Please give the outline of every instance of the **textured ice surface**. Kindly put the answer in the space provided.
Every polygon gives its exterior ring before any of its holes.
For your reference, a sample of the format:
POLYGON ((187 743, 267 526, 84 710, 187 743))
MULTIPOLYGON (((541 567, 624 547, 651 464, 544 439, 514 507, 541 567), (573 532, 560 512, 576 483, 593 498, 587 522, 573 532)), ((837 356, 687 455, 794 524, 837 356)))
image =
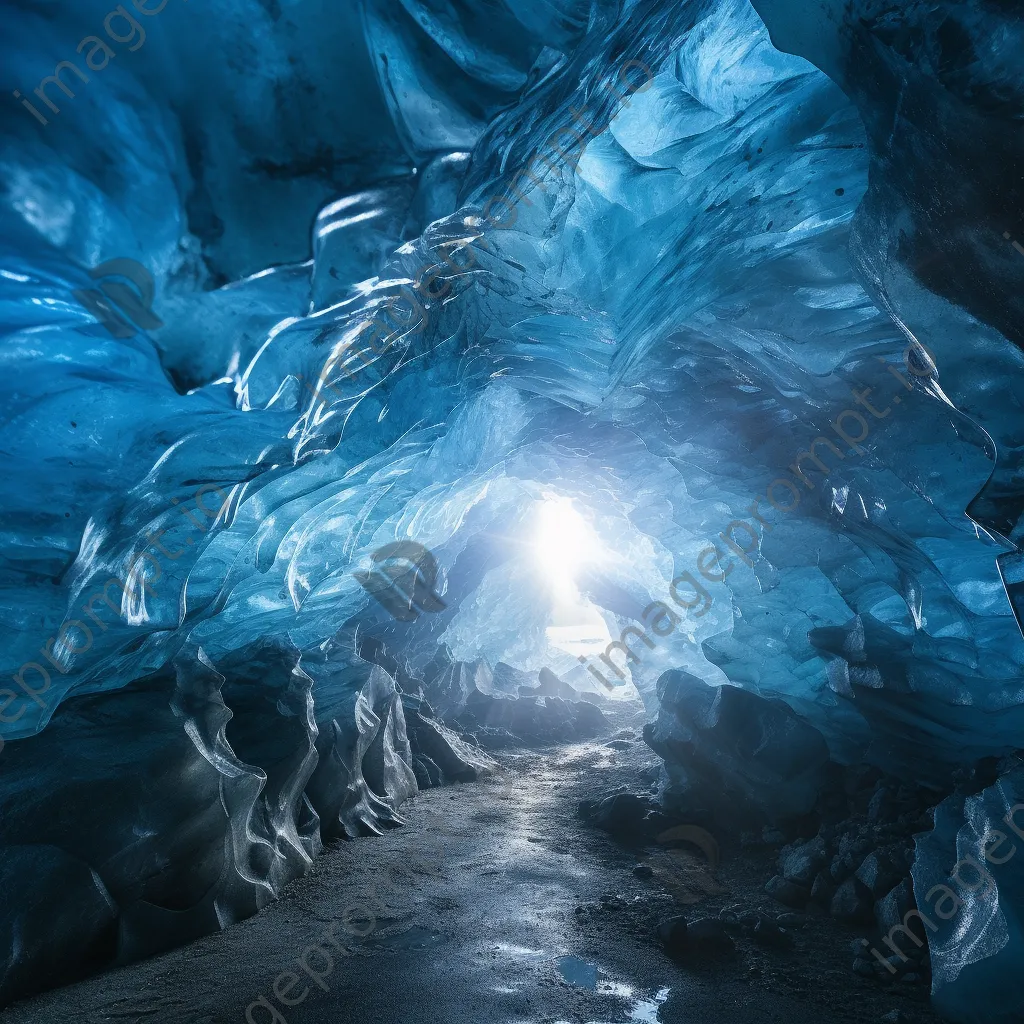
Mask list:
MULTIPOLYGON (((1000 553, 1011 592, 1019 570, 1022 278, 1020 19, 1003 4, 742 1, 459 4, 236 1, 212 10, 173 0, 158 14, 138 16, 148 38, 74 86, 44 127, 12 97, 4 104, 0 230, 4 499, 0 595, 4 676, 0 789, 5 836, 55 872, 73 856, 83 918, 65 928, 68 949, 97 934, 122 958, 249 913, 308 864, 322 833, 389 822, 417 772, 390 684, 423 673, 445 643, 459 661, 553 671, 581 689, 639 690, 653 716, 665 670, 782 699, 824 735, 834 753, 925 779, 1021 746, 1023 643, 995 564, 1000 553), (396 623, 357 581, 374 552, 399 539, 425 545, 437 558, 445 609, 396 623), (87 270, 115 256, 140 260, 156 277, 159 330, 114 339, 72 293, 93 286, 87 270), (545 508, 572 501, 563 545, 538 545, 545 508), (247 669, 255 650, 295 652, 265 676, 247 669), (629 627, 633 657, 598 657, 629 627), (108 834, 100 853, 67 838, 85 829, 108 834), (216 856, 191 869, 193 828, 216 856), (151 856, 176 884, 153 891, 151 856), (39 760, 57 735, 70 737, 56 762, 39 760), (353 772, 353 752, 377 765, 375 779, 353 772), (651 84, 630 96, 620 75, 632 60, 636 84, 651 84)), ((66 13, 19 8, 5 14, 5 67, 24 96, 104 20, 108 6, 87 0, 66 13)), ((972 971, 941 982, 949 1005, 971 1003, 972 971)), ((454 741, 426 716, 415 728, 450 752, 454 741)), ((11 920, 25 920, 35 895, 29 888, 11 920)))
POLYGON ((1019 989, 1019 966, 1024 943, 1024 875, 1016 858, 1024 843, 1024 772, 1018 763, 1008 768, 995 784, 972 795, 953 794, 936 809, 934 832, 917 837, 918 853, 913 870, 915 898, 927 931, 932 968, 934 1001, 939 1010, 954 1020, 979 1024, 983 1021, 1010 1022, 1019 1020, 1024 1006, 1019 989))

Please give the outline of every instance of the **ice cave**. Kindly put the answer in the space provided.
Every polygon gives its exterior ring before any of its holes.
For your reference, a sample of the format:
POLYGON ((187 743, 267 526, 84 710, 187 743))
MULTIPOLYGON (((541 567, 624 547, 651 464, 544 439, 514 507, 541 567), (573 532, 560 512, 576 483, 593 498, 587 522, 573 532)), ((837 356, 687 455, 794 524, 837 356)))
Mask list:
POLYGON ((1024 2, 1016 0, 301 0, 4 0, 0 276, 2 455, 0 762, 0 1008, 10 1024, 770 1024, 1022 1024, 1024 1016, 1024 660, 1024 2))

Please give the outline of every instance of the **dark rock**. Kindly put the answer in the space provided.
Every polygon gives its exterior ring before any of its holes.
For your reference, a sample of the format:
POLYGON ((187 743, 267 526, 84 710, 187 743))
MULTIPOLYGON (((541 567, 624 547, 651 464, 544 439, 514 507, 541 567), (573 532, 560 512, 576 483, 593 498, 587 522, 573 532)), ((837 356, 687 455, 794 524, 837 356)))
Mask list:
POLYGON ((829 876, 833 882, 838 883, 843 882, 853 868, 845 869, 843 859, 839 854, 836 854, 830 863, 829 868, 829 876))
POLYGON ((834 917, 852 922, 866 923, 873 920, 873 902, 870 891, 855 877, 851 877, 841 884, 832 899, 829 910, 834 917))
POLYGON ((891 791, 884 786, 880 786, 873 795, 868 806, 867 813, 869 820, 874 821, 893 820, 900 814, 900 808, 891 791))
POLYGON ((918 832, 929 831, 935 826, 931 810, 926 810, 922 812, 902 814, 897 820, 897 825, 901 834, 909 836, 918 832))
POLYGON ((815 810, 820 819, 824 822, 838 822, 849 814, 849 802, 844 790, 843 768, 832 761, 825 771, 823 785, 819 794, 815 810))
POLYGON ((594 808, 592 819, 594 825, 618 837, 641 838, 644 832, 643 821, 652 807, 649 797, 641 797, 631 793, 619 793, 605 798, 594 808))
POLYGON ((653 876, 653 870, 648 864, 638 864, 633 870, 633 876, 640 878, 649 878, 653 876))
POLYGON ((722 921, 712 918, 699 919, 688 923, 684 917, 680 916, 664 920, 657 926, 656 935, 671 955, 678 955, 684 953, 691 956, 700 956, 719 953, 726 953, 735 949, 735 944, 722 921))
POLYGON ((797 818, 812 811, 828 773, 829 751, 822 734, 799 716, 782 700, 768 699, 733 685, 710 685, 684 670, 670 669, 659 678, 660 708, 657 721, 644 727, 644 737, 650 746, 665 758, 670 784, 665 796, 682 806, 697 794, 701 800, 715 799, 715 810, 728 820, 752 819, 776 825, 788 818, 797 818))
POLYGON ((895 865, 892 859, 883 852, 877 851, 868 854, 854 875, 871 893, 873 899, 877 899, 889 891, 900 879, 903 874, 903 867, 895 865))
MULTIPOLYGON (((668 816, 663 812, 656 809, 652 809, 646 815, 642 824, 645 836, 656 836, 664 832, 678 823, 678 819, 668 816)), ((642 799, 649 799, 646 796, 642 799)))
POLYGON ((765 920, 760 920, 753 930, 754 941, 761 945, 773 948, 791 948, 795 945, 792 936, 777 925, 765 920))
POLYGON ((882 777, 882 773, 877 767, 863 763, 848 766, 844 773, 844 791, 850 798, 855 798, 859 795, 864 795, 864 806, 882 777))
POLYGON ((553 744, 595 735, 607 728, 607 720, 595 704, 581 701, 579 693, 548 670, 541 670, 538 685, 525 686, 522 680, 531 678, 500 662, 493 673, 485 661, 445 663, 443 658, 438 672, 426 685, 427 692, 440 718, 448 725, 475 734, 483 747, 498 748, 512 745, 553 744))
POLYGON ((895 954, 886 958, 886 962, 892 970, 887 969, 878 964, 876 969, 885 976, 891 978, 903 973, 907 970, 906 961, 904 957, 895 954))
MULTIPOLYGON (((908 879, 904 879, 881 899, 876 902, 874 908, 875 921, 881 933, 886 936, 893 928, 902 926, 907 914, 916 908, 912 887, 908 879)), ((906 927, 923 942, 925 938, 925 925, 917 918, 913 916, 907 921, 906 927)))
POLYGON ((512 698, 475 690, 470 692, 453 720, 459 727, 473 729, 475 724, 491 729, 504 730, 518 738, 522 744, 544 744, 568 741, 577 737, 575 707, 556 697, 532 698, 512 698))
POLYGON ((822 906, 829 906, 834 895, 836 887, 830 875, 825 872, 819 872, 815 879, 811 889, 811 901, 816 904, 822 906))
POLYGON ((827 852, 823 838, 816 838, 809 841, 788 846, 781 851, 779 858, 779 869, 783 877, 804 887, 811 886, 817 874, 826 864, 827 852))
POLYGON ((575 702, 580 700, 580 693, 573 687, 559 678, 555 673, 546 667, 541 669, 538 675, 538 685, 534 693, 538 696, 549 696, 575 702))
MULTIPOLYGON (((85 860, 52 846, 27 845, 5 847, 0 865, 0 880, 4 884, 5 897, 0 916, 6 942, 11 944, 2 985, 26 993, 39 988, 39 979, 33 977, 31 968, 50 974, 72 978, 97 969, 115 955, 118 938, 118 924, 114 902, 96 873, 85 860), (23 881, 30 878, 37 880, 31 887, 23 881), (85 937, 85 943, 74 942, 79 937, 85 937)), ((5 1007, 11 999, 3 998, 5 1007)))
POLYGON ((872 850, 875 844, 867 836, 854 833, 848 833, 840 839, 838 854, 840 861, 847 874, 853 873, 863 860, 866 855, 872 850))
POLYGON ((600 708, 582 699, 574 705, 576 730, 578 735, 582 737, 589 737, 599 734, 607 728, 608 724, 607 720, 600 708))
POLYGON ((848 833, 840 839, 838 852, 831 862, 829 870, 832 879, 837 883, 843 882, 857 870, 865 858, 878 844, 879 840, 874 841, 870 838, 852 833, 848 833))
POLYGON ((735 949, 735 943, 729 934, 724 922, 716 918, 704 918, 689 922, 687 930, 687 942, 691 947, 703 951, 716 952, 729 951, 735 949))
POLYGON ((875 973, 874 968, 871 962, 862 958, 858 958, 854 960, 852 970, 857 974, 863 977, 874 977, 875 973))
POLYGON ((604 744, 605 747, 617 750, 628 750, 634 745, 628 741, 622 740, 613 740, 604 744))
POLYGON ((685 946, 688 928, 688 923, 685 917, 680 915, 664 920, 657 925, 656 934, 660 942, 671 951, 685 946))
POLYGON ((776 874, 765 886, 765 891, 780 903, 795 908, 802 908, 807 904, 810 898, 810 891, 805 887, 796 884, 776 874))
MULTIPOLYGON (((921 805, 921 794, 916 786, 910 785, 904 783, 899 785, 895 798, 901 805, 917 807, 921 805)), ((987 784, 991 784, 995 782, 997 775, 996 773, 989 778, 987 784)), ((983 762, 991 759, 982 759, 983 762)), ((978 762, 980 767, 982 762, 978 762)))

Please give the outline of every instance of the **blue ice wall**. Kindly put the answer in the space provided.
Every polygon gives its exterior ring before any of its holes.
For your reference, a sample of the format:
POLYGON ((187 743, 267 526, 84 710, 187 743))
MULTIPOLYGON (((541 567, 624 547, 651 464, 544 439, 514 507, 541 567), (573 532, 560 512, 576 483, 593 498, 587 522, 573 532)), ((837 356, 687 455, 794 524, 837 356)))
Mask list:
MULTIPOLYGON (((653 716, 667 669, 783 699, 824 733, 834 754, 938 784, 959 766, 1022 747, 1021 635, 1009 599, 1018 578, 1021 248, 1019 19, 996 4, 812 5, 739 0, 557 4, 238 2, 212 10, 179 0, 141 5, 106 29, 107 6, 88 0, 68 12, 16 9, 5 14, 9 92, 3 111, 0 292, 5 490, 0 571, 5 689, 0 692, 6 803, 24 790, 47 732, 94 752, 74 763, 84 792, 156 757, 161 742, 135 739, 118 772, 102 761, 104 721, 129 736, 140 707, 155 701, 151 729, 244 789, 220 826, 238 839, 201 928, 247 914, 307 865, 319 842, 305 787, 318 761, 310 745, 351 716, 372 675, 358 639, 377 635, 415 673, 446 643, 458 658, 553 671, 583 688, 636 686, 653 716), (436 556, 445 610, 396 623, 354 577, 384 544, 412 540, 436 556), (154 276, 156 326, 115 335, 80 294, 99 287, 88 271, 115 257, 138 261, 154 276), (265 749, 252 767, 223 730, 246 656, 270 643, 265 749), (588 547, 559 581, 534 557, 542 508, 568 498, 588 547), (286 795, 257 828, 257 796, 271 785, 286 795), (626 636, 633 656, 600 661, 607 643, 626 636), (34 89, 62 59, 79 61, 60 81, 34 89), (242 851, 249 826, 274 854, 242 851), (577 646, 555 643, 552 627, 578 631, 577 646), (87 43, 101 32, 114 57, 87 43)), ((168 842, 211 793, 168 778, 181 806, 162 826, 168 842)), ((140 951, 167 915, 154 911, 121 933, 122 950, 140 951)), ((387 809, 366 797, 366 816, 391 814, 405 791, 397 753, 387 809)), ((22 816, 17 842, 61 843, 22 816)), ((124 906, 160 906, 161 895, 131 893, 125 873, 124 906)), ((378 676, 371 705, 395 706, 378 676)), ((67 771, 48 768, 47 786, 67 787, 67 771)))

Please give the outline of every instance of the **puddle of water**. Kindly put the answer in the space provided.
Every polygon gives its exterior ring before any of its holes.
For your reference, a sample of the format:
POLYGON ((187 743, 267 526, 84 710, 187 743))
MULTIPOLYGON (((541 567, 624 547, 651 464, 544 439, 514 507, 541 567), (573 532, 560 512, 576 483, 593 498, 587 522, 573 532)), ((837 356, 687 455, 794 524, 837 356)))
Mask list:
POLYGON ((566 982, 579 987, 596 990, 598 981, 598 967, 574 956, 563 956, 557 959, 558 969, 566 982))
POLYGON ((660 989, 650 1000, 640 1000, 630 1009, 630 1024, 659 1024, 658 1011, 661 1005, 667 1000, 670 991, 668 987, 660 989))
MULTIPOLYGON (((603 978, 597 966, 574 956, 562 956, 556 961, 560 972, 565 981, 578 987, 596 991, 602 995, 610 996, 631 1002, 626 1022, 591 1021, 586 1024, 659 1024, 659 1010, 670 994, 670 988, 664 987, 648 998, 636 998, 634 989, 628 985, 603 978)), ((557 1024, 569 1024, 560 1020, 557 1024)))
MULTIPOLYGON (((587 1024, 659 1024, 658 1010, 666 1000, 670 990, 664 987, 649 999, 638 1000, 630 1009, 627 1021, 588 1021, 587 1024)), ((554 1024, 571 1024, 567 1021, 560 1020, 554 1024)))

